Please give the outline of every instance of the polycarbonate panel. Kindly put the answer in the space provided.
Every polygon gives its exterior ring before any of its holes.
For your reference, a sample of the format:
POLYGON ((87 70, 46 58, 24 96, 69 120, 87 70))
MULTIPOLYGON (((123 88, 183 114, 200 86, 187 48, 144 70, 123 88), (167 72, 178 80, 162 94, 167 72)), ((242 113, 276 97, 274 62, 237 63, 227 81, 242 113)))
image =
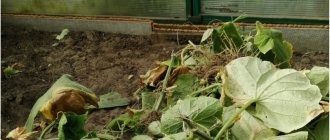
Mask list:
POLYGON ((9 13, 30 14, 53 15, 64 15, 87 16, 123 16, 146 17, 174 18, 187 18, 186 0, 2 0, 2 13, 9 13))
POLYGON ((329 0, 201 0, 201 12, 203 15, 222 16, 238 16, 245 13, 249 17, 272 18, 279 18, 302 19, 307 19, 328 20, 329 10, 329 0))

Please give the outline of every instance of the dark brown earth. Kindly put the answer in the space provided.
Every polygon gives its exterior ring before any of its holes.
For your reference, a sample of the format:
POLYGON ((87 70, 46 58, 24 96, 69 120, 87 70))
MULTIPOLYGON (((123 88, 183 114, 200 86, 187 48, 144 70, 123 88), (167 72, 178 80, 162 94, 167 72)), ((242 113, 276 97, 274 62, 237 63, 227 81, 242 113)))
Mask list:
MULTIPOLYGON (((30 110, 37 99, 63 74, 70 74, 74 76, 76 81, 89 88, 99 95, 112 91, 116 91, 129 98, 132 97, 132 93, 138 88, 139 82, 138 76, 145 73, 147 70, 156 66, 155 61, 168 59, 172 50, 176 51, 185 46, 178 44, 187 44, 188 37, 182 38, 178 41, 161 35, 143 36, 136 36, 89 31, 83 32, 70 32, 68 36, 57 46, 52 45, 58 42, 55 38, 58 33, 50 32, 45 32, 15 27, 2 26, 1 37, 1 71, 8 66, 15 64, 22 72, 10 78, 5 78, 2 71, 1 82, 1 139, 11 130, 19 126, 23 126, 25 122, 30 110), (129 75, 133 75, 133 78, 128 79, 129 75)), ((328 52, 314 52, 302 53, 296 52, 293 59, 293 67, 299 69, 310 68, 314 65, 323 66, 328 66, 328 52)), ((124 109, 115 108, 117 109, 102 110, 93 112, 90 116, 87 123, 86 128, 100 130, 113 118, 122 113, 124 109)))

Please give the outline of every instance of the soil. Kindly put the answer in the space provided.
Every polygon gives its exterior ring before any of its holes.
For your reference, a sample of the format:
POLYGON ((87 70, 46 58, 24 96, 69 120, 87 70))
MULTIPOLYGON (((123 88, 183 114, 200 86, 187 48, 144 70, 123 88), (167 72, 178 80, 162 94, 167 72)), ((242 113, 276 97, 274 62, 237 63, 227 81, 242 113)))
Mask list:
MULTIPOLYGON (((1 71, 8 66, 15 65, 21 72, 11 78, 6 78, 2 71, 1 80, 1 140, 11 130, 19 126, 23 126, 29 113, 31 108, 38 98, 46 92, 56 80, 63 74, 70 74, 75 77, 76 81, 94 91, 97 95, 101 95, 111 91, 116 91, 126 97, 132 99, 132 95, 139 85, 139 75, 145 74, 148 70, 154 68, 157 60, 161 61, 169 59, 172 51, 178 51, 185 46, 177 44, 187 44, 188 37, 182 38, 178 41, 162 35, 142 36, 137 36, 106 33, 93 31, 77 32, 70 32, 63 41, 57 41, 55 38, 58 33, 52 32, 45 32, 9 26, 2 26, 1 37, 1 71), (133 78, 128 78, 132 74, 133 78)), ((313 65, 324 66, 328 67, 328 52, 314 52, 302 53, 296 52, 293 58, 293 67, 299 69, 311 68, 313 65)), ((91 130, 101 130, 109 121, 125 111, 125 108, 110 109, 95 111, 90 115, 86 125, 86 129, 91 130)))

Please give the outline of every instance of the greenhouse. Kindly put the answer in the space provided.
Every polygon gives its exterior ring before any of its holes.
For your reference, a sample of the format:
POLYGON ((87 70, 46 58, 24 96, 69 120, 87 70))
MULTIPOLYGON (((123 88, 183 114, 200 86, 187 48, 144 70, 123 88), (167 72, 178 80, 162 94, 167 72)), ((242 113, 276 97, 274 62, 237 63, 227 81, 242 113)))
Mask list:
POLYGON ((1 0, 1 139, 20 140, 161 140, 329 140, 329 0, 323 0, 158 0, 1 0))

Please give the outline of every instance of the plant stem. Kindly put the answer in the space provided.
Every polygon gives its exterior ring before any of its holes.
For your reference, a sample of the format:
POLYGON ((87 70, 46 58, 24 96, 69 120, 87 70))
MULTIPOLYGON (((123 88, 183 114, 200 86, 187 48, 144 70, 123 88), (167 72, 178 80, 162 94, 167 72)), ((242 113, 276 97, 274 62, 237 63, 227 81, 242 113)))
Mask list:
POLYGON ((192 132, 206 140, 211 140, 213 139, 206 134, 198 129, 193 129, 192 132))
POLYGON ((209 86, 199 90, 191 93, 190 96, 194 97, 198 95, 196 94, 198 94, 205 91, 213 88, 222 85, 220 83, 217 83, 213 84, 209 86))
MULTIPOLYGON (((200 129, 201 129, 206 132, 207 133, 205 133, 201 131, 201 133, 204 133, 201 135, 205 135, 204 134, 209 137, 210 136, 210 132, 209 131, 207 127, 206 129, 206 127, 195 122, 189 118, 187 117, 189 116, 183 116, 182 114, 181 118, 184 122, 188 124, 188 126, 192 129, 197 129, 196 131, 200 129)), ((200 133, 199 131, 198 133, 200 133)))
POLYGON ((218 133, 215 138, 215 140, 219 140, 224 132, 228 129, 226 128, 229 128, 235 121, 236 116, 240 115, 243 111, 253 103, 257 101, 257 99, 253 99, 251 100, 250 100, 239 109, 239 111, 237 111, 227 122, 226 121, 224 125, 218 133))
POLYGON ((184 64, 185 59, 184 61, 184 55, 187 50, 192 49, 194 48, 192 48, 193 46, 192 45, 188 45, 188 46, 184 48, 181 52, 181 56, 180 54, 181 60, 181 65, 185 65, 184 64))
POLYGON ((167 86, 168 80, 169 79, 172 67, 175 55, 174 55, 172 51, 171 57, 170 64, 167 70, 165 77, 163 81, 162 90, 160 93, 160 95, 153 107, 153 110, 158 111, 162 101, 165 95, 167 86))
POLYGON ((41 140, 42 140, 44 139, 44 135, 55 125, 57 121, 56 120, 54 121, 45 128, 42 132, 39 138, 41 140))

